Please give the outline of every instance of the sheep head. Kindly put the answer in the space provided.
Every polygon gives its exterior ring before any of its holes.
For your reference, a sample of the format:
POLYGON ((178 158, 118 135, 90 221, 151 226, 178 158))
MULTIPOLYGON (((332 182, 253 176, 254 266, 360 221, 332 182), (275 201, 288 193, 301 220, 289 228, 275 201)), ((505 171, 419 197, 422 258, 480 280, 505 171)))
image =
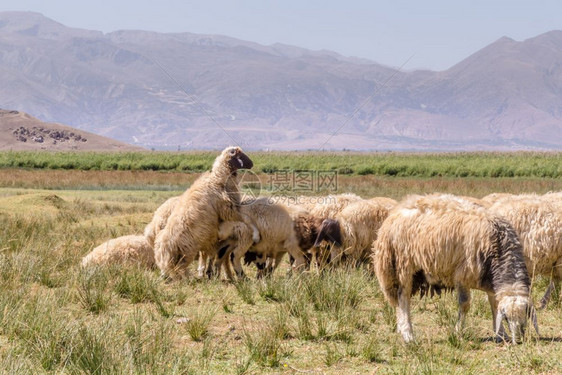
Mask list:
POLYGON ((240 147, 228 147, 222 151, 221 155, 219 155, 215 161, 213 168, 214 169, 217 164, 229 166, 228 167, 231 173, 243 168, 246 169, 250 169, 253 167, 253 163, 251 159, 244 153, 240 147))
POLYGON ((512 342, 515 344, 520 339, 524 337, 528 319, 531 318, 532 322, 537 334, 539 334, 536 312, 528 296, 506 296, 499 301, 496 316, 496 335, 498 335, 501 327, 502 321, 506 319, 512 338, 512 342))
POLYGON ((315 239, 318 237, 322 223, 322 219, 313 216, 305 213, 302 213, 293 219, 295 233, 299 242, 299 247, 304 251, 308 250, 314 246, 315 239))
POLYGON ((320 246, 321 242, 325 240, 336 245, 337 246, 341 246, 342 242, 341 229, 340 225, 338 221, 333 219, 325 219, 322 223, 318 235, 314 244, 314 248, 320 246))

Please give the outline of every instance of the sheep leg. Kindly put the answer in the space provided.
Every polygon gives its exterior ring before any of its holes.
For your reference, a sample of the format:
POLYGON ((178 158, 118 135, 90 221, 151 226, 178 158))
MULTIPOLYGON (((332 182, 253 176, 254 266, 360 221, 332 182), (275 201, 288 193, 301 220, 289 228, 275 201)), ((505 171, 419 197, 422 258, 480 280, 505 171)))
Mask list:
POLYGON ((555 284, 553 280, 551 280, 547 289, 545 292, 544 296, 541 298, 539 306, 539 309, 545 309, 551 297, 552 292, 555 288, 555 284))
POLYGON ((231 247, 226 241, 222 241, 217 245, 218 250, 216 256, 214 260, 213 269, 213 276, 219 276, 221 268, 225 263, 224 272, 228 274, 227 268, 229 271, 228 263, 228 259, 231 252, 232 252, 231 247))
POLYGON ((239 251, 236 251, 240 248, 237 248, 237 249, 233 251, 232 264, 233 267, 238 279, 242 279, 246 278, 246 276, 242 267, 241 260, 241 259, 244 254, 239 251))
POLYGON ((539 306, 539 309, 544 309, 548 303, 551 297, 551 295, 557 284, 559 285, 562 278, 562 259, 559 259, 556 263, 553 270, 554 274, 550 283, 544 295, 541 299, 539 306))
POLYGON ((398 305, 396 310, 397 324, 397 331, 401 334, 403 338, 406 343, 412 342, 414 339, 411 322, 410 315, 410 296, 411 292, 404 289, 401 286, 398 290, 398 305))
POLYGON ((256 277, 256 278, 260 279, 265 276, 265 270, 267 266, 267 257, 264 253, 259 253, 256 258, 255 262, 257 270, 256 277))
POLYGON ((271 275, 274 269, 274 259, 269 256, 267 256, 263 273, 264 276, 267 277, 271 275))
MULTIPOLYGON (((215 261, 215 257, 213 256, 207 255, 207 261, 206 272, 205 272, 208 279, 210 279, 214 276, 216 275, 215 272, 214 265, 215 261)), ((219 270, 220 272, 220 267, 219 270)))
MULTIPOLYGON (((495 334, 496 330, 496 319, 497 309, 498 303, 495 296, 495 293, 489 291, 488 296, 488 300, 490 304, 492 313, 493 331, 495 334)), ((509 336, 507 335, 505 331, 502 323, 500 321, 500 325, 498 333, 498 335, 493 339, 497 342, 509 341, 509 336)))
POLYGON ((169 280, 178 280, 189 276, 189 269, 188 267, 197 255, 197 252, 185 251, 181 251, 182 244, 186 242, 182 236, 172 236, 168 230, 165 230, 159 233, 155 241, 154 256, 156 264, 160 270, 163 277, 169 280))
POLYGON ((234 279, 231 267, 230 256, 227 256, 224 260, 222 266, 226 276, 227 280, 232 281, 234 281, 234 279))
POLYGON ((198 266, 197 270, 198 272, 198 276, 200 279, 204 277, 206 268, 207 259, 208 255, 201 252, 199 253, 198 262, 198 266))
POLYGON ((282 260, 282 259, 285 254, 284 252, 278 252, 275 256, 273 260, 273 264, 270 264, 270 270, 268 270, 268 276, 273 274, 273 273, 278 267, 281 264, 282 260))
POLYGON ((470 303, 471 297, 470 290, 466 289, 463 285, 457 285, 457 291, 459 307, 459 313, 457 322, 455 326, 456 333, 461 333, 464 327, 466 316, 470 307, 470 303))

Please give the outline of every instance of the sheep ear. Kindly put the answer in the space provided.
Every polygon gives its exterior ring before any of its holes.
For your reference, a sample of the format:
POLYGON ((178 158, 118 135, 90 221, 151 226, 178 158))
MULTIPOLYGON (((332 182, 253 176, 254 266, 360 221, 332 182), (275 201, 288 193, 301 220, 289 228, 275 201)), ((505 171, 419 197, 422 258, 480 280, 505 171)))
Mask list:
POLYGON ((538 325, 536 310, 535 310, 534 306, 531 306, 531 317, 534 328, 538 336, 540 336, 538 325))
POLYGON ((502 325, 502 323, 505 317, 505 315, 502 311, 498 309, 495 320, 496 324, 495 323, 496 329, 495 335, 498 336, 502 325))

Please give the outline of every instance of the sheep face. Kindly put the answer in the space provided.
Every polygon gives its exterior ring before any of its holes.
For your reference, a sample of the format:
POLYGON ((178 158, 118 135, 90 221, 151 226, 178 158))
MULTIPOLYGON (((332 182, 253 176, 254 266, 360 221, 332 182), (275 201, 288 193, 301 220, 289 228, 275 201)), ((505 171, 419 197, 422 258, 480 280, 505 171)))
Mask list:
POLYGON ((223 155, 228 164, 231 169, 231 171, 235 171, 242 168, 246 169, 250 169, 253 167, 253 163, 251 159, 243 152, 241 148, 237 147, 230 147, 223 151, 223 155))
POLYGON ((536 314, 531 302, 528 297, 520 296, 506 296, 499 303, 496 318, 496 336, 499 333, 501 324, 504 319, 507 321, 512 338, 512 342, 515 344, 518 340, 522 340, 524 336, 528 318, 531 318, 535 329, 538 335, 538 327, 536 318, 536 314))
POLYGON ((325 219, 322 223, 318 235, 314 244, 314 248, 320 246, 321 242, 325 240, 331 243, 333 243, 337 246, 341 246, 342 242, 341 228, 339 222, 333 219, 325 219))

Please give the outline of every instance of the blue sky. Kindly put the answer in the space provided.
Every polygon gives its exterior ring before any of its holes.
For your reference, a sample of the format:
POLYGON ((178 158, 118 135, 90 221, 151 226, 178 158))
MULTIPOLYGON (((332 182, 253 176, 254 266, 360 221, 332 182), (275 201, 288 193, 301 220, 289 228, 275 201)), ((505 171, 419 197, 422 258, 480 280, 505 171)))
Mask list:
POLYGON ((344 55, 367 58, 386 65, 400 66, 414 53, 405 70, 424 68, 444 70, 481 48, 503 36, 508 36, 516 40, 523 40, 551 30, 562 30, 562 1, 547 0, 525 1, 514 0, 434 1, 384 1, 254 0, 162 0, 158 1, 138 0, 88 1, 66 0, 0 0, 0 11, 9 10, 35 11, 68 26, 108 32, 123 29, 139 29, 163 32, 187 32, 224 35, 265 44, 279 42, 316 50, 327 49, 344 55))

